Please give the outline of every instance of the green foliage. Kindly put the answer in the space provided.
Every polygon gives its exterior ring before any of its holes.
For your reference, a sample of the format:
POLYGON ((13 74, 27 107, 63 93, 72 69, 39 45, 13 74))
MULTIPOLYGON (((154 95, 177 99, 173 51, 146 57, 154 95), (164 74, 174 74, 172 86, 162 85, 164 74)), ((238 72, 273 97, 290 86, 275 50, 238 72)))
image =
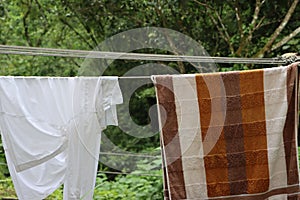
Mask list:
POLYGON ((6 178, 2 179, 1 177, 0 184, 0 197, 3 198, 3 197, 8 198, 12 198, 12 199, 16 198, 16 196, 13 184, 11 179, 10 178, 6 178))
MULTIPOLYGON (((144 200, 154 200, 163 199, 162 188, 162 182, 161 177, 139 176, 134 175, 120 176, 116 177, 115 181, 107 181, 107 177, 103 174, 97 177, 96 185, 96 189, 94 193, 94 199, 109 200, 125 200, 129 199, 144 200)), ((155 173, 158 174, 160 173, 155 173)))
MULTIPOLYGON (((110 181, 105 174, 99 174, 96 180, 96 186, 94 192, 94 199, 105 200, 125 200, 129 199, 144 200, 158 200, 163 199, 162 188, 162 184, 161 171, 154 171, 152 174, 155 176, 148 176, 130 175, 124 176, 120 175, 116 177, 114 181, 110 181)), ((0 198, 8 198, 15 199, 17 198, 14 189, 12 182, 10 178, 6 178, 0 182, 0 198)), ((63 195, 63 188, 61 187, 45 199, 48 200, 58 200, 62 199, 63 195)))
MULTIPOLYGON (((263 48, 284 18, 293 2, 292 0, 282 1, 265 1, 261 6, 257 21, 253 24, 256 0, 246 1, 209 1, 197 0, 193 1, 175 0, 154 1, 144 0, 103 0, 99 1, 75 0, 64 0, 60 1, 50 0, 0 0, 0 44, 54 48, 92 50, 102 41, 120 32, 136 28, 151 26, 169 28, 180 32, 189 36, 200 43, 211 56, 222 56, 255 57, 259 51, 263 48)), ((82 63, 83 59, 52 57, 12 55, 0 55, 0 75, 27 76, 77 76, 82 63)), ((161 178, 153 177, 141 177, 132 175, 115 177, 100 175, 97 180, 97 188, 94 195, 101 199, 161 199, 161 178)), ((130 120, 141 126, 150 124, 157 127, 157 121, 151 121, 148 111, 156 102, 154 89, 152 85, 146 85, 137 89, 128 99, 131 119, 125 114, 124 107, 118 107, 119 121, 127 128, 126 123, 130 120)), ((108 149, 113 152, 124 151, 134 153, 157 154, 159 150, 159 134, 157 133, 145 138, 133 137, 120 128, 111 126, 107 128, 104 132, 108 139, 115 144, 115 149, 108 149)), ((152 170, 162 173, 158 170, 161 160, 111 156, 101 157, 109 167, 103 164, 98 165, 100 170, 113 170, 113 165, 122 164, 123 171, 134 170, 136 174, 152 170)), ((134 67, 148 63, 144 61, 128 61, 118 60, 113 62, 105 72, 105 75, 116 75, 121 76, 134 67)), ((298 51, 300 47, 298 34, 279 48, 273 50, 269 49, 263 53, 265 57, 275 57, 289 51, 298 51)), ((300 6, 297 6, 290 20, 274 42, 279 42, 300 26, 300 6)), ((4 181, 0 185, 0 196, 14 196, 13 188, 6 165, 0 165, 0 179, 4 181)), ((219 71, 241 70, 265 67, 256 65, 226 64, 218 64, 219 71)), ((142 49, 136 52, 147 53, 170 53, 157 49, 142 49)), ((195 69, 184 62, 185 73, 195 73, 195 69)), ((61 199, 61 189, 52 194, 51 199, 61 199)), ((178 70, 180 63, 174 62, 163 63, 178 70)), ((4 151, 0 146, 0 163, 5 162, 4 151)), ((147 135, 142 128, 136 131, 136 135, 147 135)), ((156 39, 154 34, 149 38, 149 42, 156 39)), ((121 85, 125 88, 131 84, 127 82, 121 85)), ((104 141, 101 147, 105 148, 104 141)))
MULTIPOLYGON (((118 33, 134 28, 150 26, 170 28, 178 31, 191 37, 202 44, 211 56, 229 56, 252 57, 261 50, 282 21, 293 1, 266 1, 261 5, 257 20, 253 23, 256 0, 234 2, 227 0, 221 3, 214 1, 183 1, 179 0, 151 1, 129 0, 111 1, 107 0, 103 1, 67 0, 62 1, 44 0, 35 0, 17 1, 1 0, 0 5, 0 43, 2 44, 77 49, 92 49, 105 39, 118 33)), ((2 56, 0 55, 1 75, 24 75, 75 76, 82 60, 50 57, 2 56)), ((270 49, 265 52, 265 57, 275 57, 289 51, 299 51, 299 33, 280 48, 272 51, 270 49)), ((298 6, 280 35, 275 39, 274 44, 280 41, 300 25, 299 15, 300 7, 298 6)), ((130 64, 126 60, 113 65, 110 74, 119 75, 119 70, 127 69, 130 64)), ((219 65, 221 72, 226 68, 231 71, 231 66, 219 65)), ((152 53, 161 53, 157 49, 152 53)))

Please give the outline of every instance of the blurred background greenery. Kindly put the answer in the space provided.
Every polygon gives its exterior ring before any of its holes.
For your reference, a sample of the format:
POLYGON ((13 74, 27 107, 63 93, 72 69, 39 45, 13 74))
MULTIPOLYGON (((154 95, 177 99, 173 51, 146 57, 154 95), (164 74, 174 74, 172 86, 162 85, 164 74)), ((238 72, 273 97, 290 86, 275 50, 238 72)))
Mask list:
MULTIPOLYGON (((92 50, 100 43, 115 34, 135 28, 148 27, 161 27, 178 31, 192 38, 204 47, 211 56, 258 58, 259 57, 273 58, 288 52, 298 52, 300 48, 300 7, 297 0, 272 0, 231 0, 217 1, 195 0, 13 0, 0 0, 0 44, 52 48, 88 50, 92 50)), ((94 192, 95 199, 163 199, 162 192, 161 161, 159 155, 159 134, 145 138, 137 138, 127 134, 117 127, 110 126, 103 133, 119 148, 127 152, 151 155, 156 155, 152 157, 135 157, 133 166, 126 166, 128 156, 107 155, 103 158, 106 164, 100 162, 96 188, 94 192), (111 165, 122 162, 125 169, 116 170, 111 165), (133 173, 128 176, 127 172, 133 173)), ((27 76, 76 76, 84 59, 78 58, 47 57, 10 55, 0 55, 0 75, 27 76)), ((139 125, 145 125, 150 123, 148 112, 149 108, 156 103, 154 89, 150 83, 136 90, 130 98, 130 111, 132 119, 139 125)), ((5 160, 4 152, 1 145, 0 152, 0 198, 16 198, 5 160)), ((105 74, 121 76, 129 70, 139 65, 148 63, 144 61, 116 60, 111 64, 105 74)), ((266 66, 250 64, 216 64, 219 71, 240 70, 272 66, 266 66)), ((196 71, 189 64, 178 62, 162 62, 166 65, 173 68, 181 73, 192 73, 196 71)), ((171 53, 158 49, 143 49, 136 52, 151 53, 171 53)), ((62 199, 62 190, 58 189, 49 199, 62 199)), ((126 122, 127 118, 119 111, 119 122, 126 122)))

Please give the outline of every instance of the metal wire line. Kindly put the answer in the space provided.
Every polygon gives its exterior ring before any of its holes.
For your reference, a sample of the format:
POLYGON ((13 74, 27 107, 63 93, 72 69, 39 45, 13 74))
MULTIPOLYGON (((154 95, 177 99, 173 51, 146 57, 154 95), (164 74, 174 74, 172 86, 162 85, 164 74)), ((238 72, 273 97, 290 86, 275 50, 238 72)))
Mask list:
MULTIPOLYGON (((97 172, 98 175, 102 173, 107 174, 125 175, 129 175, 142 176, 146 176, 161 177, 160 175, 148 173, 150 172, 151 172, 151 170, 146 172, 149 172, 147 173, 139 172, 140 173, 130 172, 121 172, 105 171, 101 170, 97 172)), ((8 166, 7 165, 7 164, 3 162, 1 162, 0 165, 8 166)), ((0 183, 3 182, 9 181, 5 179, 6 180, 0 180, 0 183)))
POLYGON ((49 56, 60 57, 83 58, 93 58, 112 59, 135 60, 140 60, 163 61, 179 61, 197 63, 197 62, 208 63, 229 63, 252 64, 286 64, 286 61, 282 60, 278 58, 248 58, 226 57, 221 57, 199 56, 171 55, 157 54, 134 53, 120 52, 91 51, 83 50, 58 49, 52 48, 29 47, 27 46, 18 46, 0 45, 0 54, 12 54, 16 55, 37 56, 49 56))
POLYGON ((162 175, 153 174, 149 173, 138 173, 124 172, 120 172, 104 171, 98 171, 97 175, 98 173, 98 175, 102 173, 107 174, 123 175, 127 175, 142 176, 147 176, 158 177, 162 177, 162 175))
MULTIPOLYGON (((143 176, 155 176, 160 177, 160 175, 148 173, 152 171, 151 170, 147 171, 146 173, 146 170, 144 174, 144 172, 134 173, 136 172, 119 172, 107 171, 101 170, 97 172, 97 174, 106 173, 104 174, 109 174, 124 175, 128 175, 143 176)), ((7 163, 1 162, 0 165, 7 166, 7 163)), ((5 181, 7 180, 0 180, 0 183, 5 181)))
POLYGON ((161 158, 161 156, 152 155, 146 154, 140 154, 130 153, 126 153, 110 152, 100 152, 100 155, 105 155, 120 156, 126 156, 135 157, 150 158, 161 158))
MULTIPOLYGON (((144 176, 159 177, 161 177, 161 175, 153 174, 148 172, 151 172, 151 170, 146 172, 147 171, 143 172, 142 171, 138 173, 126 171, 126 172, 109 171, 105 171, 101 170, 97 172, 98 174, 98 175, 102 173, 107 174, 124 175, 144 176)), ((111 152, 100 152, 100 155, 117 156, 128 156, 132 157, 149 158, 161 158, 161 156, 158 156, 146 154, 123 153, 121 153, 115 152, 117 153, 111 152)), ((7 165, 7 163, 1 162, 0 161, 0 165, 8 166, 7 165)), ((7 180, 5 180, 0 180, 0 182, 3 182, 7 180)))

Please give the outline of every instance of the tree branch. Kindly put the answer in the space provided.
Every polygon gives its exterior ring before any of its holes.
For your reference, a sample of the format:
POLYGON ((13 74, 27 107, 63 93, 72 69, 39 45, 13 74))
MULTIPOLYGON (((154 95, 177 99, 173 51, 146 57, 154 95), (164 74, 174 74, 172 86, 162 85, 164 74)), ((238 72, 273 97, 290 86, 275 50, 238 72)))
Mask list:
POLYGON ((222 29, 218 24, 218 23, 214 17, 210 14, 209 15, 209 16, 216 27, 221 36, 227 43, 229 47, 232 54, 234 53, 234 49, 230 41, 230 38, 227 38, 225 34, 223 33, 222 29))
POLYGON ((38 6, 38 7, 41 11, 41 13, 44 19, 46 19, 46 24, 48 27, 48 23, 49 24, 47 20, 47 16, 45 15, 43 7, 38 0, 35 0, 35 1, 38 6))
POLYGON ((43 19, 45 26, 44 24, 44 29, 39 38, 36 44, 36 46, 40 46, 41 45, 43 36, 49 31, 49 25, 47 17, 45 14, 44 10, 42 6, 38 0, 35 0, 36 4, 37 2, 38 7, 40 10, 44 20, 43 19))
POLYGON ((256 4, 255 9, 252 20, 250 24, 250 28, 253 30, 255 29, 257 22, 259 13, 262 5, 264 4, 265 0, 263 0, 261 3, 260 0, 256 0, 256 4))
POLYGON ((214 11, 221 26, 223 31, 224 31, 224 33, 229 43, 232 48, 232 49, 234 53, 233 47, 230 42, 230 38, 231 38, 228 33, 227 29, 224 24, 220 16, 216 10, 214 10, 214 11))
POLYGON ((298 34, 300 33, 300 26, 297 28, 291 33, 287 36, 285 37, 277 43, 276 44, 272 46, 271 51, 275 50, 287 43, 287 42, 298 34))
MULTIPOLYGON (((166 36, 167 39, 170 45, 173 50, 173 53, 176 55, 180 55, 178 50, 175 46, 173 42, 170 38, 168 33, 165 32, 167 31, 163 31, 165 36, 166 36)), ((185 73, 186 73, 185 67, 182 61, 177 61, 178 66, 180 73, 184 74, 185 73)))
MULTIPOLYGON (((179 55, 180 52, 178 50, 169 36, 169 34, 165 31, 163 31, 164 34, 173 51, 173 52, 175 55, 179 55)), ((161 11, 161 10, 156 7, 155 8, 156 12, 159 17, 160 15, 162 19, 162 23, 163 27, 166 27, 166 19, 164 15, 161 11)), ((185 67, 182 61, 177 61, 177 63, 180 73, 184 74, 186 72, 185 67)), ((162 2, 158 1, 159 4, 162 2)), ((159 6, 162 7, 162 5, 159 6)))
POLYGON ((32 42, 31 42, 29 34, 27 21, 26 21, 28 16, 29 16, 31 9, 32 4, 31 0, 29 2, 29 6, 27 3, 28 8, 22 19, 23 23, 24 30, 24 34, 27 42, 29 45, 30 46, 32 46, 32 42))
MULTIPOLYGON (((265 17, 264 15, 259 21, 255 27, 254 27, 253 31, 252 31, 250 36, 251 36, 249 39, 250 41, 252 38, 252 36, 253 32, 259 28, 262 27, 263 19, 264 21, 265 17)), ((263 24, 266 25, 268 24, 263 24)))
MULTIPOLYGON (((236 55, 241 56, 243 49, 244 51, 245 46, 247 46, 252 39, 253 32, 258 28, 256 24, 257 24, 258 17, 261 7, 265 1, 266 0, 264 0, 261 2, 260 0, 256 0, 256 4, 254 13, 252 19, 252 20, 249 26, 249 31, 247 36, 246 36, 243 34, 242 34, 238 50, 236 51, 236 55)), ((265 17, 263 17, 258 24, 259 25, 261 24, 264 18, 265 17)))
MULTIPOLYGON (((85 24, 82 20, 83 19, 79 17, 79 13, 78 15, 76 8, 75 10, 69 1, 68 3, 64 4, 75 14, 76 17, 84 28, 90 37, 91 39, 94 43, 94 45, 98 45, 98 43, 91 30, 90 27, 85 24)), ((85 43, 87 43, 89 47, 93 49, 94 48, 90 43, 85 40, 85 43)), ((74 27, 73 30, 75 30, 74 27)), ((75 31, 77 32, 76 34, 79 32, 75 31)))
POLYGON ((235 0, 234 8, 237 21, 239 31, 241 40, 243 40, 244 36, 242 24, 242 21, 240 11, 239 4, 237 0, 235 0))
POLYGON ((209 9, 211 10, 214 9, 210 6, 204 3, 200 2, 197 0, 193 0, 194 2, 209 9))
POLYGON ((60 20, 63 24, 67 25, 70 29, 74 31, 76 35, 78 35, 89 47, 93 49, 93 46, 89 44, 89 43, 76 29, 69 23, 64 19, 62 18, 60 18, 60 20))
POLYGON ((192 0, 196 3, 200 5, 205 7, 208 11, 209 10, 208 14, 213 23, 216 27, 218 31, 221 36, 225 41, 228 44, 231 54, 234 54, 234 48, 230 41, 230 37, 224 24, 220 16, 217 12, 216 10, 215 10, 210 6, 204 3, 200 2, 197 0, 192 0), (215 18, 212 14, 211 12, 214 12, 217 17, 218 21, 215 18), (220 23, 220 25, 218 24, 220 23), (219 20, 219 23, 218 22, 219 20))
MULTIPOLYGON (((79 20, 87 32, 90 37, 96 46, 97 45, 99 44, 96 38, 95 38, 93 33, 92 32, 91 28, 84 23, 83 23, 81 19, 79 19, 79 20)), ((77 17, 78 18, 79 18, 77 14, 76 13, 77 17)))
POLYGON ((299 1, 300 0, 294 0, 288 11, 283 20, 272 35, 269 39, 267 43, 265 45, 258 53, 253 56, 256 57, 263 57, 265 53, 266 52, 270 50, 274 42, 283 29, 286 25, 290 19, 299 1))

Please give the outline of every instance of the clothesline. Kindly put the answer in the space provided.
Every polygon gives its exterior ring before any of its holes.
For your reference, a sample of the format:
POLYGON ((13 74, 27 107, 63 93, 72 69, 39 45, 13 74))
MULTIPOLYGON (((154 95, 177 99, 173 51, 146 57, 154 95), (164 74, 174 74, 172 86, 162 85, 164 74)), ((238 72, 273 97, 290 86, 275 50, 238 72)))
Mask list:
MULTIPOLYGON (((161 175, 152 174, 147 171, 148 173, 144 172, 146 173, 141 172, 143 173, 139 172, 141 173, 124 172, 108 171, 99 170, 98 173, 98 175, 103 173, 106 174, 124 175, 129 175, 142 176, 146 176, 161 177, 161 175)), ((0 162, 0 166, 1 165, 7 166, 7 164, 3 162, 0 162)), ((3 182, 9 181, 6 179, 3 180, 0 180, 0 183, 3 182)))
POLYGON ((124 172, 120 172, 104 171, 98 171, 98 175, 102 173, 108 174, 123 175, 127 175, 142 176, 147 176, 158 177, 162 177, 162 175, 153 174, 149 173, 138 173, 124 172))
POLYGON ((142 154, 128 153, 121 153, 115 152, 117 153, 109 152, 100 152, 100 155, 119 156, 126 156, 135 157, 150 158, 161 158, 161 156, 150 155, 146 154, 142 154))
POLYGON ((173 55, 155 54, 136 53, 118 52, 91 51, 85 50, 76 50, 64 49, 46 48, 36 47, 20 46, 0 45, 0 54, 6 54, 32 56, 50 56, 59 57, 82 58, 95 58, 108 59, 137 60, 160 61, 178 61, 195 63, 199 62, 206 63, 229 63, 252 64, 272 64, 276 65, 281 64, 285 64, 288 62, 279 58, 249 58, 227 57, 221 57, 199 56, 173 55))
MULTIPOLYGON (((115 156, 128 156, 133 157, 150 158, 162 158, 159 156, 152 155, 146 154, 142 154, 126 153, 122 153, 104 152, 100 152, 100 155, 115 156)), ((148 172, 149 173, 143 172, 138 173, 126 172, 121 172, 105 171, 101 170, 103 171, 98 171, 98 174, 104 173, 107 174, 126 175, 144 176, 151 176, 156 177, 154 176, 160 177, 161 175, 152 174, 148 172)), ((0 166, 1 165, 7 166, 7 164, 3 162, 0 162, 0 166)), ((1 179, 0 182, 2 181, 1 179)))
MULTIPOLYGON (((125 156, 134 157, 149 158, 161 158, 161 156, 158 156, 146 154, 140 154, 136 153, 138 154, 132 153, 121 153, 115 152, 117 153, 111 152, 102 152, 98 153, 101 155, 114 156, 125 156)), ((2 164, 4 164, 0 162, 0 166, 2 164)))

